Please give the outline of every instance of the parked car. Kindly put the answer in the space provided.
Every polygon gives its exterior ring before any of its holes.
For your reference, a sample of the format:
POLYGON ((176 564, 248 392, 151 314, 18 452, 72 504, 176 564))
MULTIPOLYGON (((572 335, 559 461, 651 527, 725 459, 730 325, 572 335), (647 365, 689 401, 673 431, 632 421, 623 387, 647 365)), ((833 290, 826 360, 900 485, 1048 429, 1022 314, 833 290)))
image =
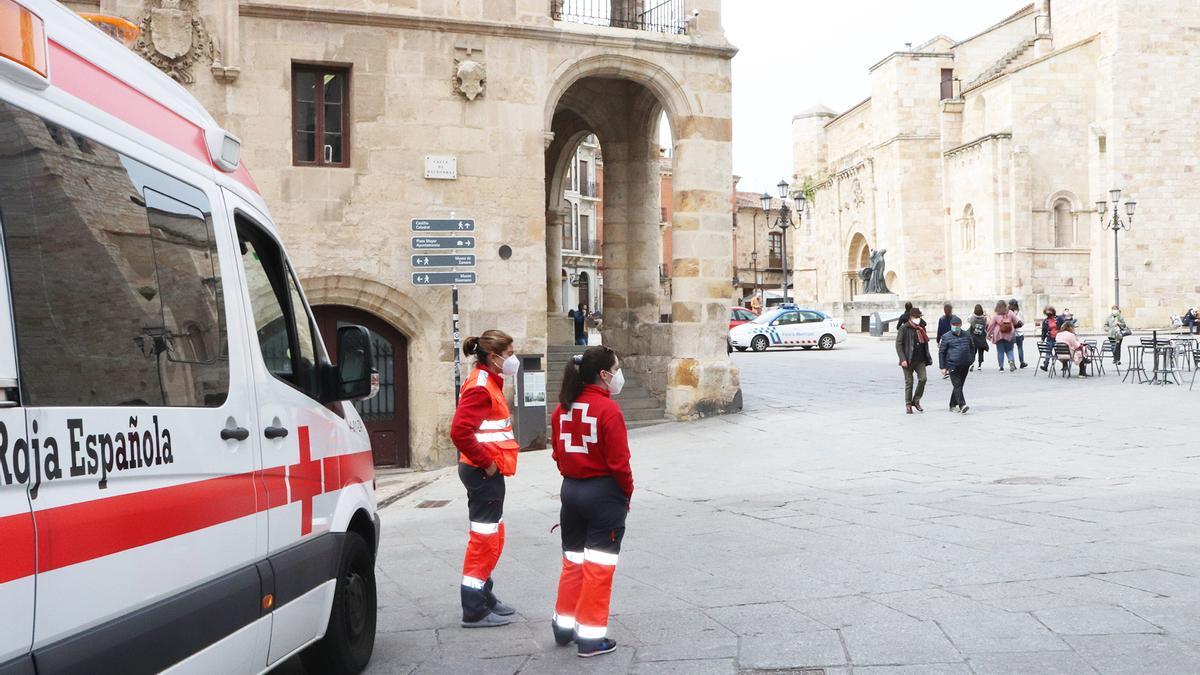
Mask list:
POLYGON ((729 328, 731 329, 735 327, 752 321, 756 319, 758 315, 754 314, 751 310, 743 307, 731 306, 729 328))
POLYGON ((777 308, 766 312, 752 321, 730 329, 729 340, 730 347, 739 351, 764 351, 771 347, 785 347, 798 346, 808 350, 814 347, 827 351, 848 337, 844 324, 821 311, 801 308, 794 304, 786 303, 777 308))

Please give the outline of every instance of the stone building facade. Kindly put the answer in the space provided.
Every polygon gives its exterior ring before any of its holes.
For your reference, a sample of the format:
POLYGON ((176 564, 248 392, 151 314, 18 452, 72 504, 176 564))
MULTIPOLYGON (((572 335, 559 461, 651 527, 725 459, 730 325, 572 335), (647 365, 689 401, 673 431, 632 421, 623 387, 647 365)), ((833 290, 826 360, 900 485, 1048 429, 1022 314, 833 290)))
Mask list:
MULTIPOLYGON (((782 300, 783 231, 773 226, 781 204, 778 198, 771 198, 771 215, 764 213, 761 207, 761 194, 755 192, 735 191, 734 236, 735 241, 734 260, 739 291, 738 304, 748 307, 753 296, 758 293, 765 307, 782 300)), ((789 258, 795 252, 789 250, 789 258)))
POLYGON ((1200 118, 1192 111, 1193 92, 1200 91, 1200 39, 1190 27, 1200 23, 1200 5, 1184 0, 1147 3, 1136 0, 1041 0, 962 42, 939 36, 922 45, 889 55, 870 69, 871 97, 839 115, 819 105, 794 117, 792 129, 796 182, 811 187, 811 215, 795 235, 797 296, 847 314, 847 325, 859 326, 852 303, 862 290, 858 275, 872 249, 885 249, 890 290, 917 303, 993 304, 997 299, 1016 297, 1028 306, 1068 305, 1087 327, 1098 323, 1114 300, 1114 233, 1101 229, 1097 205, 1115 187, 1138 203, 1132 230, 1119 233, 1121 303, 1136 328, 1160 327, 1200 298, 1200 283, 1188 262, 1200 255, 1200 215, 1192 189, 1200 156, 1200 118))
POLYGON ((722 32, 720 0, 679 0, 651 7, 640 0, 614 0, 610 3, 533 0, 280 0, 69 0, 73 8, 118 15, 143 25, 138 51, 185 83, 244 146, 243 155, 272 211, 321 323, 365 312, 394 331, 397 385, 408 408, 393 413, 405 421, 386 432, 403 436, 405 464, 422 467, 450 464, 456 457, 446 435, 453 404, 450 289, 413 287, 409 219, 429 217, 475 217, 479 284, 460 289, 463 329, 468 336, 497 327, 515 336, 517 353, 541 356, 568 331, 562 308, 564 180, 581 141, 595 134, 605 160, 603 339, 623 356, 624 368, 661 399, 668 415, 685 419, 740 407, 739 379, 725 352, 725 329, 730 296, 731 60, 735 52, 722 32), (659 262, 661 258, 658 120, 665 113, 673 134, 671 323, 660 322, 659 262), (455 159, 456 179, 425 178, 428 156, 455 159))

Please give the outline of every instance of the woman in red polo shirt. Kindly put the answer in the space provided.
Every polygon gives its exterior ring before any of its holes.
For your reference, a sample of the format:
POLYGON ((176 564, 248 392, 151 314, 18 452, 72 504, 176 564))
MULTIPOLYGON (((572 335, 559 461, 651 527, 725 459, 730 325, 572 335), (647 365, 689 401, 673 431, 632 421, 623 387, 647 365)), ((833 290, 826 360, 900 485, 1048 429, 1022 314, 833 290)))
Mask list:
POLYGON ((470 536, 465 556, 460 593, 463 611, 462 626, 469 628, 495 627, 508 624, 515 610, 497 599, 493 592, 492 572, 500 557, 504 543, 503 507, 505 495, 504 477, 515 475, 518 449, 513 433, 508 405, 504 393, 504 378, 516 376, 520 361, 513 355, 513 339, 502 331, 490 330, 464 341, 463 351, 466 356, 475 356, 477 362, 463 386, 449 434, 459 454, 458 476, 467 490, 470 525, 470 536))
POLYGON ((622 412, 612 397, 620 392, 625 380, 616 353, 606 346, 591 347, 566 365, 558 406, 552 417, 553 456, 563 477, 560 516, 563 557, 555 614, 552 626, 557 644, 565 646, 575 638, 581 658, 614 652, 617 643, 606 636, 612 583, 623 536, 633 485, 626 426, 622 412))

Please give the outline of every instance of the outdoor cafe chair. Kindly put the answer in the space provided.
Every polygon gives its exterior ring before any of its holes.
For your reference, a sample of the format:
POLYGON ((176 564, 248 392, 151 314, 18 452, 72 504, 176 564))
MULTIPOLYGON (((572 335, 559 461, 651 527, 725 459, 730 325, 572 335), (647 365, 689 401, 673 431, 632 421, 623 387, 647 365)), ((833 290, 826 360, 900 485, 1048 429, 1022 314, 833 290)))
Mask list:
POLYGON ((1048 377, 1055 377, 1055 370, 1049 366, 1054 364, 1053 354, 1049 345, 1046 341, 1039 340, 1037 346, 1039 357, 1038 356, 1039 365, 1033 369, 1035 378, 1040 369, 1042 364, 1047 364, 1048 377))
POLYGON ((1101 353, 1097 347, 1097 342, 1094 340, 1086 340, 1084 343, 1086 347, 1085 355, 1088 362, 1087 366, 1090 370, 1091 376, 1106 374, 1101 356, 1101 353))
POLYGON ((1135 376, 1133 383, 1138 384, 1145 382, 1147 379, 1144 364, 1144 357, 1147 349, 1153 349, 1143 344, 1134 345, 1132 344, 1127 347, 1126 362, 1127 360, 1125 375, 1121 378, 1124 383, 1131 375, 1135 376))
MULTIPOLYGON (((1121 374, 1120 365, 1117 359, 1118 354, 1116 345, 1112 340, 1106 339, 1100 345, 1099 357, 1102 361, 1105 357, 1109 359, 1119 375, 1121 374)), ((1102 363, 1100 368, 1104 369, 1102 363)))
POLYGON ((1056 358, 1055 365, 1062 368, 1062 373, 1066 378, 1071 378, 1071 369, 1070 367, 1073 362, 1070 346, 1064 343, 1057 343, 1054 347, 1054 354, 1056 358))

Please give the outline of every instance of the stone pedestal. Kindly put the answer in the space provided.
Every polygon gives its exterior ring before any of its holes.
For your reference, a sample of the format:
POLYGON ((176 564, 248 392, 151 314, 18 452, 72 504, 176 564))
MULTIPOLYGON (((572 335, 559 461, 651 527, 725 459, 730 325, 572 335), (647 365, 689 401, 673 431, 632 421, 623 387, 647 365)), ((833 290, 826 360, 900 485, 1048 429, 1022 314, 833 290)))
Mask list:
POLYGON ((548 346, 567 346, 574 345, 574 318, 554 313, 547 315, 547 342, 548 346))

